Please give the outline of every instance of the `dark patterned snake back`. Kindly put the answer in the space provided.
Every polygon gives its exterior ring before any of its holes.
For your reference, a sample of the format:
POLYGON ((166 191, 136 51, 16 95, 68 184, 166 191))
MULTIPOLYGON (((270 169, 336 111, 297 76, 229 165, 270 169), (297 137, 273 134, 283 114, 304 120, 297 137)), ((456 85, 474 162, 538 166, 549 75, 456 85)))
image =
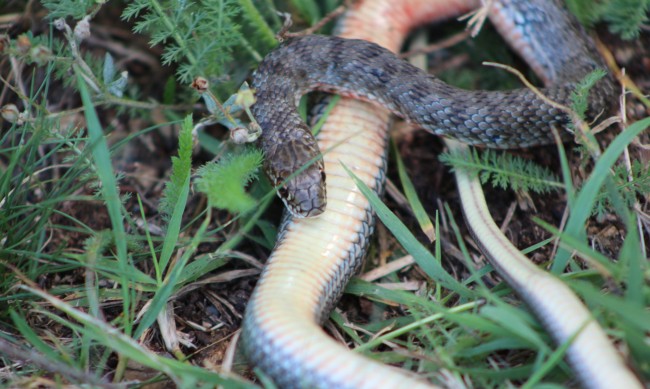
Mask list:
MULTIPOLYGON (((451 86, 413 66, 382 47, 366 41, 313 35, 289 40, 267 56, 255 72, 253 83, 257 99, 251 110, 262 128, 261 145, 266 155, 265 169, 275 185, 279 187, 279 193, 294 216, 307 217, 320 214, 325 208, 325 179, 315 139, 296 111, 297 102, 302 95, 311 90, 321 90, 352 96, 384 106, 410 122, 434 134, 449 136, 469 144, 503 149, 527 147, 553 143, 554 138, 550 127, 563 128, 569 120, 562 111, 548 104, 531 90, 525 88, 507 91, 468 91, 451 86)), ((564 105, 571 105, 570 97, 577 83, 591 71, 605 67, 587 34, 563 13, 554 15, 526 7, 526 24, 513 26, 528 34, 526 41, 531 47, 544 48, 538 62, 551 86, 540 90, 547 98, 564 105), (546 32, 550 27, 540 28, 530 24, 561 23, 562 30, 552 37, 546 32), (566 35, 571 45, 557 45, 557 35, 566 35)), ((602 113, 612 100, 614 89, 611 77, 604 77, 591 91, 588 114, 591 118, 602 113)))

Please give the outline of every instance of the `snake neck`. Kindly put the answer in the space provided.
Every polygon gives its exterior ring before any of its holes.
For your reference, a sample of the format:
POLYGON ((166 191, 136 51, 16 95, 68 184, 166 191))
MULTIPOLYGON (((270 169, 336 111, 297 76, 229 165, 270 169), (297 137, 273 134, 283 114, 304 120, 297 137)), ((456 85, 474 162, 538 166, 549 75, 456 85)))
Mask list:
MULTIPOLYGON (((269 140, 298 132, 301 136, 309 132, 301 121, 296 130, 292 127, 299 119, 288 113, 306 91, 317 89, 354 97, 383 106, 412 123, 434 134, 450 136, 470 144, 495 148, 519 148, 554 143, 554 137, 549 127, 562 128, 569 120, 566 114, 530 89, 520 89, 508 91, 467 91, 446 84, 435 77, 426 74, 382 47, 366 41, 313 35, 291 40, 265 58, 254 77, 253 86, 261 92, 258 97, 259 111, 263 118, 269 115, 264 111, 267 104, 272 104, 278 112, 272 115, 289 118, 283 123, 263 128, 263 137, 269 140)), ((580 63, 580 69, 549 74, 549 78, 562 79, 563 83, 540 90, 546 98, 563 105, 571 106, 571 97, 579 78, 598 68, 600 63, 590 57, 580 63)), ((612 80, 607 76, 592 89, 588 114, 595 115, 604 112, 613 94, 612 80)))

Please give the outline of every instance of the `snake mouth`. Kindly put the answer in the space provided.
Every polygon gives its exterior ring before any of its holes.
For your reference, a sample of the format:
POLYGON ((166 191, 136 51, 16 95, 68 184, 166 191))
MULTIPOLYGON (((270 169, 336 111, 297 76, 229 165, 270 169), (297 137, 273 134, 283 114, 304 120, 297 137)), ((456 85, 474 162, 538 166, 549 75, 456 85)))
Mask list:
POLYGON ((285 187, 278 188, 278 195, 281 199, 286 207, 293 217, 298 218, 313 218, 319 216, 325 211, 326 205, 326 201, 322 201, 318 198, 303 199, 302 201, 298 201, 295 197, 290 194, 289 190, 285 187))
POLYGON ((281 198, 286 207, 293 217, 300 218, 312 218, 320 215, 326 210, 326 188, 324 182, 319 181, 315 183, 311 182, 304 182, 299 176, 277 185, 277 195, 281 198))
POLYGON ((325 211, 327 202, 326 195, 326 187, 324 174, 320 168, 316 166, 307 169, 314 171, 311 175, 315 175, 320 178, 317 181, 312 178, 305 180, 305 176, 309 178, 311 174, 303 174, 286 180, 274 179, 274 185, 277 189, 277 194, 293 217, 300 218, 312 218, 320 215, 325 211))
POLYGON ((322 206, 318 207, 312 207, 308 210, 306 212, 304 217, 307 218, 313 218, 318 216, 324 213, 326 204, 323 202, 322 206))
POLYGON ((287 157, 280 160, 267 160, 265 168, 267 175, 271 180, 277 191, 277 195, 281 198, 287 209, 295 218, 312 218, 321 214, 325 211, 327 202, 326 195, 326 188, 324 166, 322 157, 310 162, 305 166, 299 163, 295 163, 295 158, 291 158, 287 157))

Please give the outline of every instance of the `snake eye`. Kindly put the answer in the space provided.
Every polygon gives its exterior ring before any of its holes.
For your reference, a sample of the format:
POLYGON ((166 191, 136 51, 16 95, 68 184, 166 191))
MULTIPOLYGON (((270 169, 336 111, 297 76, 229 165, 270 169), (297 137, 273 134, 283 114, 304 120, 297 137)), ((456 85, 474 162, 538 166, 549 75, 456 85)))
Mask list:
POLYGON ((286 186, 282 186, 278 188, 278 193, 282 198, 287 199, 289 194, 289 192, 286 186))

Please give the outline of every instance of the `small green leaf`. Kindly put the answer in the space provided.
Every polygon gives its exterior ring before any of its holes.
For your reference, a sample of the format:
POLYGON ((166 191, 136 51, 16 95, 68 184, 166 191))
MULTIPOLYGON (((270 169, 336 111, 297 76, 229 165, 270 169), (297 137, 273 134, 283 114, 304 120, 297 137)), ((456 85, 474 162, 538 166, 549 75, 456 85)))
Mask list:
POLYGON ((252 209, 258 201, 245 192, 245 186, 256 177, 257 172, 262 163, 263 155, 260 150, 249 148, 239 154, 233 154, 223 158, 217 163, 212 162, 205 165, 198 170, 197 189, 207 195, 210 206, 236 213, 245 212, 252 209))
POLYGON ((112 57, 108 51, 105 56, 105 58, 103 68, 103 81, 105 84, 109 84, 112 82, 115 75, 115 70, 114 61, 112 57))

